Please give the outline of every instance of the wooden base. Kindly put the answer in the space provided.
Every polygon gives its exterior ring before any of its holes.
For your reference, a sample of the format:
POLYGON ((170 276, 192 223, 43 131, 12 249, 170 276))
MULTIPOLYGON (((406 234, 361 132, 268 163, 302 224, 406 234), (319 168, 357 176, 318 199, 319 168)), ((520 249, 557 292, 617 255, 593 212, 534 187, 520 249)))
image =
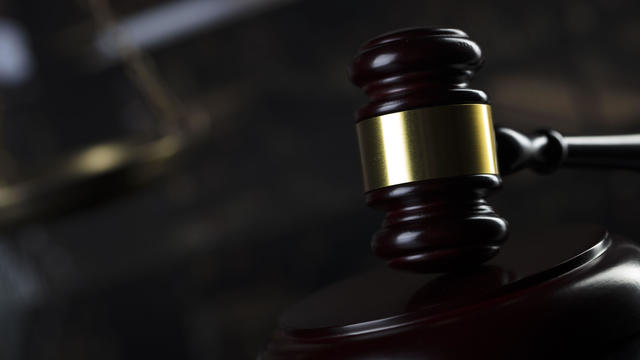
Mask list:
POLYGON ((610 236, 600 227, 583 225, 567 227, 529 236, 514 234, 497 257, 485 265, 465 272, 442 274, 413 274, 384 269, 376 270, 334 285, 313 295, 285 313, 271 343, 262 355, 264 359, 511 359, 601 358, 640 331, 640 246, 619 236, 610 236))

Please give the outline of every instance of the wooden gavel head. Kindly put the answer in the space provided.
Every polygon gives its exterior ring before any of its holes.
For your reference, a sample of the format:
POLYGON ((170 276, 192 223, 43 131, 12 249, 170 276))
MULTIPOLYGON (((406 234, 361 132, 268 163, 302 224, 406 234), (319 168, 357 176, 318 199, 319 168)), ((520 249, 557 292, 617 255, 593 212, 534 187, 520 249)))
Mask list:
POLYGON ((359 50, 350 68, 351 81, 366 92, 370 102, 357 111, 357 128, 367 201, 368 205, 387 211, 383 226, 373 237, 372 247, 375 254, 387 260, 389 266, 398 269, 420 272, 456 271, 483 263, 497 254, 508 233, 506 221, 494 212, 485 199, 487 192, 501 184, 496 158, 495 139, 490 107, 485 93, 468 87, 472 77, 483 61, 480 48, 461 30, 432 28, 415 28, 388 33, 367 42, 359 50))

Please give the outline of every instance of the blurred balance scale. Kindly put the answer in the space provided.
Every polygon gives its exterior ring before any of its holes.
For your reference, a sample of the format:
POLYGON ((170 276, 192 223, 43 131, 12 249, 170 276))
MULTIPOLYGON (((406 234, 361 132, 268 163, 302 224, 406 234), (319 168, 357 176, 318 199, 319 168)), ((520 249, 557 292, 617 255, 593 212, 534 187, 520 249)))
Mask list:
POLYGON ((170 172, 178 160, 207 136, 210 121, 208 112, 200 108, 187 110, 181 107, 178 100, 156 74, 152 61, 130 38, 126 28, 116 26, 116 21, 108 2, 104 0, 90 0, 88 4, 98 29, 110 35, 112 50, 110 61, 115 61, 116 54, 126 67, 128 77, 143 96, 155 114, 156 129, 160 134, 145 136, 146 140, 131 138, 119 139, 90 145, 55 161, 49 166, 29 171, 29 176, 17 176, 20 180, 0 185, 0 227, 11 228, 46 217, 62 213, 104 200, 146 184, 170 172))
MULTIPOLYGON (((114 241, 94 252, 83 251, 88 239, 59 239, 50 235, 49 223, 60 220, 67 213, 85 210, 96 204, 103 204, 118 196, 130 193, 178 171, 179 167, 210 134, 210 115, 203 105, 184 107, 156 73, 152 61, 129 37, 123 29, 113 30, 115 21, 108 2, 101 0, 91 0, 89 4, 97 37, 100 32, 111 32, 118 58, 126 71, 123 89, 137 91, 145 104, 141 115, 152 114, 147 128, 137 133, 91 144, 65 155, 46 154, 47 164, 40 160, 38 166, 24 165, 25 161, 11 151, 11 144, 6 144, 1 151, 0 178, 0 285, 3 290, 0 296, 0 334, 0 359, 18 359, 27 348, 33 358, 51 358, 50 354, 37 355, 46 348, 37 344, 62 341, 58 334, 74 334, 74 322, 56 322, 56 316, 63 316, 75 297, 91 289, 102 295, 109 294, 109 285, 117 281, 131 280, 141 257, 140 253, 126 247, 132 244, 114 241), (21 167, 14 170, 14 163, 20 163, 21 167), (99 256, 109 260, 101 262, 99 256), (117 257, 116 265, 110 261, 117 257)), ((33 44, 33 52, 51 66, 40 73, 59 72, 65 78, 69 69, 58 69, 55 56, 65 57, 57 53, 48 53, 37 47, 37 34, 30 43, 18 23, 0 18, 0 51, 4 54, 0 64, 0 80, 3 86, 26 84, 27 90, 33 90, 28 82, 30 61, 27 45, 33 44)), ((33 107, 29 91, 7 92, 6 103, 17 102, 17 119, 7 116, 1 120, 7 128, 10 121, 20 122, 20 107, 26 102, 30 122, 39 121, 39 110, 51 116, 57 111, 46 111, 44 98, 69 84, 45 77, 34 82, 37 88, 33 93, 42 93, 33 107), (26 100, 11 98, 27 93, 26 100)), ((60 107, 73 109, 86 82, 82 82, 60 107)), ((39 146, 38 125, 17 137, 39 146)), ((99 70, 91 74, 81 73, 79 77, 89 78, 92 86, 104 86, 95 75, 99 70)), ((145 258, 147 266, 156 265, 164 259, 154 253, 155 258, 145 258)), ((38 24, 40 19, 22 18, 23 26, 29 31, 29 20, 38 24)), ((101 98, 90 98, 92 105, 104 103, 101 98)), ((91 106, 88 111, 100 111, 99 106, 91 106)), ((67 9, 74 4, 55 4, 67 9)), ((68 359, 67 352, 56 355, 68 359)), ((101 343, 107 353, 110 348, 101 343)), ((100 324, 93 331, 101 331, 100 324)), ((7 138, 13 133, 7 130, 7 138)))

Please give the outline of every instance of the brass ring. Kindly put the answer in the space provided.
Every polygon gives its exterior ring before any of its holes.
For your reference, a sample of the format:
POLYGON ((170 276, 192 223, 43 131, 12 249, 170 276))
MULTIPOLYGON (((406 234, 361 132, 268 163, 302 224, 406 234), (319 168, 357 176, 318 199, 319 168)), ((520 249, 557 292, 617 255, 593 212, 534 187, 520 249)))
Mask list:
POLYGON ((459 104, 417 109, 393 113, 363 120, 356 124, 362 164, 365 192, 384 187, 405 183, 463 175, 482 174, 499 174, 496 157, 495 138, 490 106, 485 104, 459 104))

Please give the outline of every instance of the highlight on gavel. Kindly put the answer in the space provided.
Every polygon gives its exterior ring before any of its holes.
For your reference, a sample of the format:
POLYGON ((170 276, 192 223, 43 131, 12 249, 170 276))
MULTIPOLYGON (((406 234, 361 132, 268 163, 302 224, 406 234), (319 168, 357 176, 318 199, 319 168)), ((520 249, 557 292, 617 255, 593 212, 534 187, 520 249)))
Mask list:
POLYGON ((640 135, 566 137, 554 130, 543 130, 528 136, 513 129, 494 126, 488 97, 483 91, 470 88, 470 81, 484 61, 480 49, 462 30, 427 28, 404 30, 379 37, 362 45, 350 69, 351 81, 366 92, 371 101, 357 112, 357 129, 367 202, 371 206, 387 211, 386 225, 375 235, 372 246, 375 253, 388 261, 390 267, 421 272, 452 270, 482 263, 497 254, 508 233, 508 223, 485 202, 487 191, 501 185, 501 177, 526 168, 542 173, 549 173, 560 167, 610 167, 640 169, 640 135))
POLYGON ((416 28, 387 33, 362 45, 350 68, 350 79, 367 94, 370 101, 356 112, 356 125, 367 204, 386 213, 382 227, 372 236, 373 253, 384 259, 390 268, 375 269, 326 287, 287 310, 261 358, 266 359, 588 359, 638 359, 640 349, 640 244, 595 225, 582 224, 540 228, 536 233, 513 228, 486 201, 487 194, 501 185, 503 176, 526 168, 545 174, 562 167, 591 167, 638 168, 640 164, 640 135, 566 137, 554 130, 542 130, 528 136, 510 128, 494 127, 489 99, 484 92, 470 87, 471 78, 483 63, 480 48, 460 29, 416 28))

